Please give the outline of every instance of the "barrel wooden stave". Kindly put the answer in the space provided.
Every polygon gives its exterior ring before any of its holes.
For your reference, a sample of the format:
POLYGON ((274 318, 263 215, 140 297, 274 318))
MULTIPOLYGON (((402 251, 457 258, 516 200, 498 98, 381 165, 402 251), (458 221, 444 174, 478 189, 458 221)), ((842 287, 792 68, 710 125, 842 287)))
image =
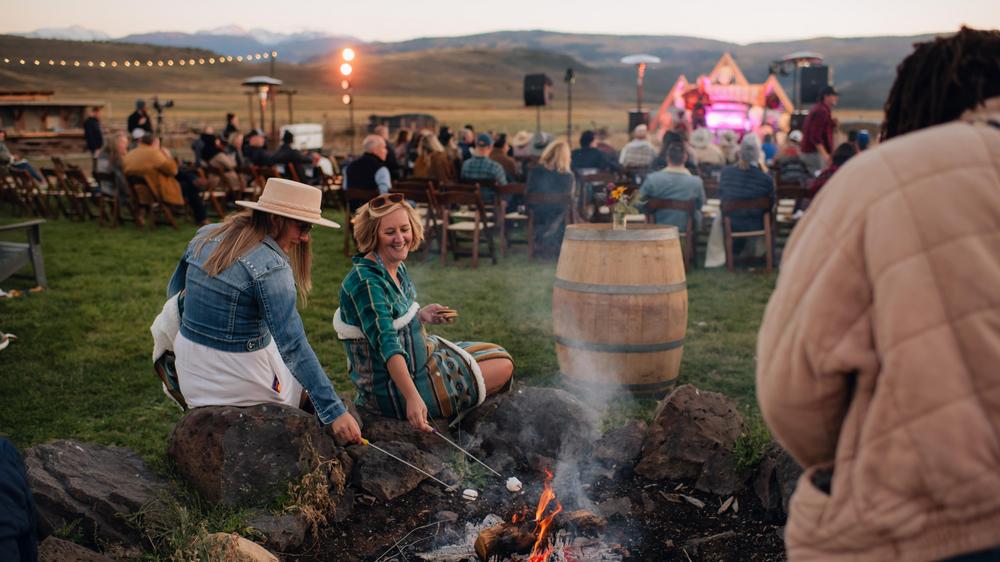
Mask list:
POLYGON ((679 372, 687 321, 687 296, 685 272, 676 229, 654 225, 630 226, 628 231, 602 232, 606 225, 573 225, 568 228, 557 267, 555 286, 553 290, 553 323, 558 361, 565 381, 572 387, 600 391, 623 390, 642 395, 662 395, 669 391, 679 372))

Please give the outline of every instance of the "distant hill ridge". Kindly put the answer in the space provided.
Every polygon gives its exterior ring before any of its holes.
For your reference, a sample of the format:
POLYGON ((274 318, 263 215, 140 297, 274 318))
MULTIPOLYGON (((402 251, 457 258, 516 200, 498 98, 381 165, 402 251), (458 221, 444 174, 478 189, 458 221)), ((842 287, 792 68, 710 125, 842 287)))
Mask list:
MULTIPOLYGON (((691 79, 710 70, 723 52, 731 52, 750 81, 764 80, 770 63, 792 52, 805 50, 820 52, 834 69, 834 80, 842 94, 841 105, 863 108, 880 108, 895 75, 895 67, 911 51, 914 42, 929 40, 933 35, 844 38, 817 38, 794 41, 764 42, 745 45, 695 37, 673 36, 629 36, 559 33, 541 30, 505 31, 456 37, 429 37, 397 42, 362 43, 354 38, 306 32, 291 34, 279 34, 230 26, 193 33, 164 32, 132 35, 109 41, 91 43, 102 51, 115 46, 120 49, 195 48, 221 54, 236 55, 277 49, 281 63, 300 63, 288 68, 293 75, 312 76, 311 84, 331 85, 333 53, 347 44, 359 47, 366 63, 358 67, 368 72, 354 76, 358 85, 366 82, 377 92, 435 96, 461 96, 516 95, 522 74, 545 71, 557 80, 568 65, 583 73, 583 82, 577 90, 581 97, 620 99, 631 87, 631 69, 618 62, 622 55, 643 52, 659 56, 664 62, 651 68, 646 80, 649 93, 666 91, 681 72, 691 79), (457 79, 470 83, 468 87, 452 84, 457 79)), ((75 51, 87 51, 78 43, 70 48, 75 51)), ((16 47, 5 41, 5 53, 16 47)), ((75 29, 77 36, 89 30, 75 29)))

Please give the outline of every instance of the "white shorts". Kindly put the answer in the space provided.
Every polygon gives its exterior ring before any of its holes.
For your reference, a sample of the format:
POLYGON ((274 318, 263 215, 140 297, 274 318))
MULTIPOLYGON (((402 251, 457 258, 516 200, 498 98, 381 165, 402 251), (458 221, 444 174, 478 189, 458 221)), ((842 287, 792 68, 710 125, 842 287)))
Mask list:
POLYGON ((303 389, 284 363, 273 339, 265 348, 250 352, 224 352, 190 341, 179 332, 174 341, 175 365, 181 392, 190 408, 206 406, 250 406, 265 403, 279 403, 298 407, 303 389))

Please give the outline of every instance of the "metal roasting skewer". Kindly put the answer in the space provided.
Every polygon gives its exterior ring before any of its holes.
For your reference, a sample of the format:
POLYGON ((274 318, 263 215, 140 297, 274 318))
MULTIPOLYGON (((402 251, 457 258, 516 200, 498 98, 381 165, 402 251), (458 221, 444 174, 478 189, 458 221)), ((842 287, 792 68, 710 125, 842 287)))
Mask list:
POLYGON ((366 439, 362 439, 362 445, 369 446, 406 465, 413 469, 418 471, 445 487, 447 491, 452 492, 456 491, 456 487, 449 485, 422 469, 380 447, 371 443, 366 439))
POLYGON ((467 451, 446 437, 439 431, 435 427, 432 431, 441 438, 463 453, 477 462, 492 472, 500 478, 505 478, 501 474, 467 451))

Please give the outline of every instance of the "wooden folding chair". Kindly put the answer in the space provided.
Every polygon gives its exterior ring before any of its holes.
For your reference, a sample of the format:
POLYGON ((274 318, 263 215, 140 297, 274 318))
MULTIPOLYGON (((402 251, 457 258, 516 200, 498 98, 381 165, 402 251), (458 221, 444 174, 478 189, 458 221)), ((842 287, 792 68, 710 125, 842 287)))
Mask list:
POLYGON ((684 200, 647 198, 644 204, 648 223, 656 223, 655 211, 662 209, 676 210, 687 213, 687 221, 685 229, 679 232, 684 242, 683 251, 686 269, 690 271, 697 263, 696 256, 697 239, 698 233, 696 227, 696 207, 695 200, 684 200))
POLYGON ((608 186, 620 183, 619 174, 609 171, 577 174, 577 182, 579 186, 575 207, 577 215, 581 220, 589 222, 594 219, 607 196, 608 186))
POLYGON ((0 200, 5 200, 10 204, 12 214, 16 216, 29 215, 34 213, 32 206, 29 201, 24 198, 19 185, 19 180, 17 180, 7 167, 0 167, 0 200))
POLYGON ((40 167, 39 172, 44 178, 46 185, 46 189, 44 195, 48 203, 49 207, 55 214, 55 219, 60 214, 68 218, 79 216, 82 218, 82 214, 77 211, 76 203, 70 195, 64 185, 64 175, 59 174, 54 168, 40 167))
POLYGON ((501 257, 505 256, 506 248, 514 243, 509 234, 511 225, 527 224, 528 216, 526 212, 519 212, 517 202, 522 201, 526 191, 526 183, 510 183, 503 186, 495 186, 494 189, 496 193, 498 206, 497 221, 499 227, 500 249, 501 257), (515 203, 511 211, 508 200, 513 200, 515 203))
POLYGON ((64 180, 64 185, 69 195, 76 204, 75 206, 83 219, 90 219, 95 217, 91 205, 94 200, 95 194, 95 187, 92 182, 79 167, 71 166, 66 170, 64 180))
POLYGON ((95 199, 98 209, 99 224, 103 226, 106 222, 113 228, 117 227, 122 221, 120 196, 117 192, 117 187, 114 173, 94 171, 94 178, 98 185, 98 189, 95 195, 95 199), (99 187, 103 185, 110 185, 114 189, 115 193, 111 195, 105 194, 99 187))
POLYGON ((27 203, 31 212, 37 216, 45 218, 55 218, 59 215, 52 210, 46 201, 46 197, 28 171, 10 167, 9 171, 14 180, 19 197, 27 203))
POLYGON ((440 209, 437 199, 437 194, 432 181, 427 180, 421 181, 402 180, 395 182, 390 192, 402 194, 407 200, 416 204, 415 210, 423 218, 424 233, 423 252, 425 261, 427 259, 432 241, 437 238, 440 246, 439 233, 439 221, 440 209))
POLYGON ((480 241, 485 237, 492 263, 497 264, 496 251, 493 238, 495 223, 489 220, 487 211, 478 189, 473 191, 463 190, 442 191, 436 195, 441 211, 441 251, 440 256, 441 264, 445 266, 448 246, 451 242, 453 255, 456 260, 460 254, 458 246, 459 234, 471 234, 472 246, 471 252, 473 269, 478 266, 480 241), (473 215, 472 220, 464 220, 456 222, 451 221, 452 208, 463 206, 470 208, 473 215))
MULTIPOLYGON (((165 221, 177 231, 178 227, 170 207, 164 203, 157 192, 151 188, 150 184, 144 176, 127 175, 126 178, 129 189, 129 198, 134 201, 138 210, 149 209, 149 219, 148 223, 151 229, 156 226, 156 214, 158 210, 163 216, 165 221)), ((137 213, 136 220, 141 225, 141 218, 137 213)))
POLYGON ((535 251, 534 232, 536 222, 535 218, 536 208, 542 206, 562 207, 565 213, 563 219, 567 225, 573 224, 574 193, 570 191, 565 193, 549 193, 529 192, 524 194, 524 201, 526 209, 527 221, 528 255, 529 261, 533 260, 535 251))
POLYGON ((343 201, 343 205, 345 216, 345 220, 344 224, 346 229, 343 247, 344 255, 349 257, 352 254, 350 250, 352 243, 357 250, 357 245, 353 233, 353 226, 351 220, 354 210, 363 205, 379 194, 378 190, 348 188, 341 190, 343 201))
POLYGON ((721 205, 721 215, 723 220, 725 248, 727 268, 730 272, 734 269, 735 257, 733 251, 733 238, 746 238, 763 237, 766 247, 765 259, 766 263, 766 271, 770 273, 773 269, 773 211, 772 200, 768 197, 746 200, 722 200, 721 205), (734 211, 747 209, 765 210, 762 218, 763 226, 761 230, 738 232, 732 231, 730 214, 734 211))

